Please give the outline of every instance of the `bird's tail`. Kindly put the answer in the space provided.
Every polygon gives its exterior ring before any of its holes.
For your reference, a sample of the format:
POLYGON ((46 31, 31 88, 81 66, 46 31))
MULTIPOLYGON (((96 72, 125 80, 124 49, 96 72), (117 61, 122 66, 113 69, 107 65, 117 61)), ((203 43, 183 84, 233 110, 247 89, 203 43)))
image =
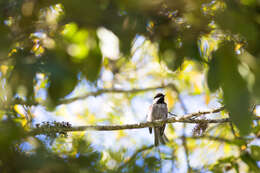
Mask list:
POLYGON ((169 141, 165 134, 164 135, 164 132, 162 136, 160 132, 160 127, 155 127, 154 130, 154 145, 156 146, 160 145, 158 144, 160 143, 164 145, 168 142, 169 142, 169 141))

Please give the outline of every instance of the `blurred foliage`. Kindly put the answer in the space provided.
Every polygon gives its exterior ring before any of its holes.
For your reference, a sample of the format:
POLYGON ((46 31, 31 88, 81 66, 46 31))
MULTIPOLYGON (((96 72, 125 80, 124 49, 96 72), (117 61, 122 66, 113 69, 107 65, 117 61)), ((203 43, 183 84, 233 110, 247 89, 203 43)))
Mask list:
MULTIPOLYGON (((75 136, 70 142, 57 138, 52 145, 38 137, 28 137, 26 134, 35 115, 29 113, 23 114, 17 106, 43 106, 48 110, 54 110, 78 90, 75 89, 84 81, 93 89, 114 87, 118 85, 136 87, 141 83, 149 82, 155 84, 174 82, 180 91, 195 95, 205 94, 205 103, 209 104, 216 96, 226 108, 243 142, 238 144, 230 136, 225 136, 231 130, 225 126, 205 133, 227 137, 232 141, 227 146, 234 144, 239 150, 237 156, 227 156, 220 159, 213 164, 208 166, 204 165, 203 169, 215 172, 229 171, 233 169, 238 172, 246 167, 249 172, 259 172, 259 145, 247 145, 249 136, 260 138, 260 127, 259 122, 253 121, 253 113, 252 108, 260 99, 260 0, 205 0, 201 1, 183 0, 157 0, 153 1, 145 0, 88 0, 82 1, 60 0, 0 0, 0 104, 0 172, 156 172, 160 170, 160 159, 149 152, 151 148, 137 150, 141 153, 134 153, 129 160, 125 159, 125 151, 98 152, 87 139, 75 136), (119 43, 119 54, 113 57, 106 57, 103 48, 105 37, 98 33, 102 29, 113 33, 119 43), (104 80, 104 74, 111 76, 113 82, 104 80), (71 148, 62 150, 67 142, 71 144, 71 148), (142 42, 136 47, 136 40, 143 38, 142 42), (142 59, 136 63, 137 52, 142 59), (21 146, 30 145, 26 150, 21 146), (144 70, 149 65, 150 71, 144 70)), ((110 122, 125 123, 120 115, 125 112, 117 106, 130 106, 136 94, 132 93, 125 96, 110 96, 113 111, 106 111, 108 117, 98 118, 86 110, 87 119, 80 115, 80 119, 85 122, 110 122)), ((179 97, 169 88, 166 92, 169 108, 173 108, 179 97)), ((174 150, 170 156, 164 156, 169 160, 173 160, 176 167, 181 160, 175 157, 174 150)), ((172 126, 169 131, 170 137, 177 138, 172 126)), ((189 146, 191 151, 196 150, 195 144, 190 140, 189 146)), ((120 133, 118 139, 124 138, 126 134, 120 133)), ((172 147, 178 148, 178 144, 172 143, 172 147)), ((200 146, 210 145, 200 142, 200 146)))

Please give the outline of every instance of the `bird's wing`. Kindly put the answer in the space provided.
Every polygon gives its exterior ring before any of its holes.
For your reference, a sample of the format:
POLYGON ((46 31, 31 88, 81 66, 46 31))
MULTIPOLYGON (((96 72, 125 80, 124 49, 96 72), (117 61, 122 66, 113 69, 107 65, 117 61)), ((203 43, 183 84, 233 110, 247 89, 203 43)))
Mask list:
POLYGON ((167 105, 166 103, 163 109, 164 115, 164 119, 167 119, 168 115, 168 110, 167 105))
MULTIPOLYGON (((168 109, 166 104, 162 104, 164 105, 162 106, 160 112, 161 110, 162 119, 167 119, 168 113, 168 109)), ((160 135, 163 136, 164 135, 164 131, 166 126, 166 122, 160 129, 160 135)))

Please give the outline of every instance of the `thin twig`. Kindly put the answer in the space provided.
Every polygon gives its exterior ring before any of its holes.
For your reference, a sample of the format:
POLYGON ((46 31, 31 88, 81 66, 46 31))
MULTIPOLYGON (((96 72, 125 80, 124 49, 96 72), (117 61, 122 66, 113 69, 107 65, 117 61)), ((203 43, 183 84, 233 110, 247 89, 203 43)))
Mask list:
MULTIPOLYGON (((186 137, 187 139, 191 139, 198 140, 196 139, 205 140, 212 140, 220 142, 227 143, 233 145, 237 145, 241 144, 237 141, 239 140, 243 140, 241 139, 232 140, 228 139, 214 136, 209 136, 205 135, 203 136, 198 136, 186 137)), ((247 140, 253 140, 253 138, 251 139, 251 138, 247 140)), ((181 139, 182 137, 183 136, 179 137, 181 139)))
MULTIPOLYGON (((158 89, 170 88, 176 91, 176 88, 174 84, 172 83, 168 83, 170 84, 164 84, 154 87, 141 88, 125 89, 109 88, 99 89, 96 91, 86 93, 80 96, 64 99, 60 99, 62 100, 58 101, 58 104, 68 104, 78 100, 82 100, 88 98, 86 97, 94 96, 98 96, 103 94, 114 93, 134 93, 150 91, 158 89)), ((25 105, 29 105, 31 106, 40 104, 44 105, 44 103, 34 102, 29 102, 22 100, 18 99, 13 102, 13 106, 15 104, 25 105)))
POLYGON ((169 112, 167 113, 173 116, 177 117, 177 115, 173 113, 169 112))
POLYGON ((149 145, 151 146, 146 146, 139 149, 131 156, 128 160, 124 161, 124 163, 119 166, 117 170, 117 172, 121 172, 122 169, 126 167, 128 167, 126 166, 132 162, 137 158, 138 154, 142 152, 150 149, 154 147, 154 145, 149 145))
POLYGON ((184 118, 182 119, 190 119, 196 117, 196 118, 203 115, 208 114, 217 113, 223 110, 224 110, 224 106, 221 107, 217 109, 212 109, 214 110, 199 112, 201 111, 194 113, 192 113, 182 117, 184 118))
MULTIPOLYGON (((187 166, 188 173, 189 171, 190 173, 192 169, 191 169, 189 157, 189 152, 186 139, 186 123, 183 123, 183 132, 182 130, 183 135, 181 139, 182 139, 183 148, 184 148, 185 155, 187 166)), ((180 102, 182 108, 185 114, 188 114, 188 110, 185 104, 180 95, 180 93, 177 89, 176 91, 178 95, 178 99, 180 102)))
MULTIPOLYGON (((183 132, 183 135, 181 139, 182 139, 182 142, 185 154, 187 166, 188 173, 189 171, 190 173, 192 169, 191 169, 189 157, 189 152, 187 144, 186 136, 183 132)), ((186 129, 186 125, 183 124, 183 128, 186 129)))
POLYGON ((239 137, 237 136, 232 122, 229 122, 229 125, 232 133, 234 137, 235 138, 239 137))

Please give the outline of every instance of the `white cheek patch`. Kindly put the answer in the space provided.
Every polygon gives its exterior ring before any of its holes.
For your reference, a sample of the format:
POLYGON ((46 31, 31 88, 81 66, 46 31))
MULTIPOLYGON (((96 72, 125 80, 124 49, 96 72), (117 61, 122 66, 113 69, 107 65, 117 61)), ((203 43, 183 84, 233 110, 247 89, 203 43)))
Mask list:
POLYGON ((159 98, 155 98, 153 101, 153 104, 157 103, 157 101, 161 98, 157 97, 159 98))

